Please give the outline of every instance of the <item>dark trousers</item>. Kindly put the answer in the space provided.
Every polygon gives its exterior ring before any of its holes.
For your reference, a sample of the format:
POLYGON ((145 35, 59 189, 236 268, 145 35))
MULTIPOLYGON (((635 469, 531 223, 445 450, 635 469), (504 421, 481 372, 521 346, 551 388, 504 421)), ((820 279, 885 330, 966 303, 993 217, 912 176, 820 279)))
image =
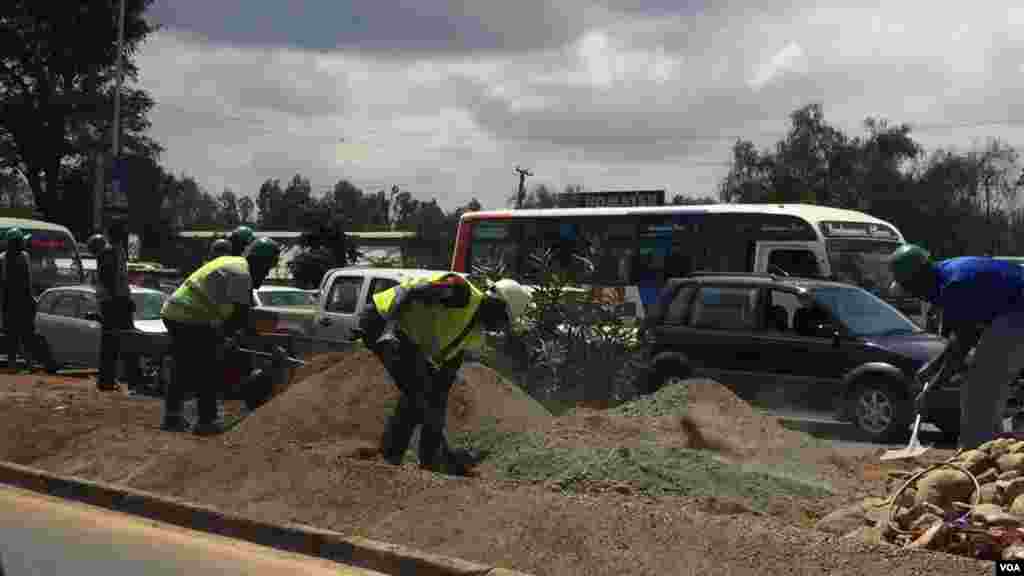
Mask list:
POLYGON ((27 367, 31 371, 33 362, 33 348, 37 345, 33 322, 10 318, 5 320, 4 324, 8 347, 8 368, 13 371, 17 369, 17 356, 22 353, 27 367))
POLYGON ((134 330, 132 302, 129 298, 116 298, 100 303, 100 312, 102 319, 102 327, 99 374, 97 379, 100 384, 113 385, 117 379, 117 369, 119 357, 123 361, 126 379, 133 384, 138 382, 140 374, 138 355, 133 353, 122 354, 121 345, 123 336, 120 331, 134 330))
POLYGON ((210 326, 188 324, 164 319, 171 339, 171 353, 174 363, 171 380, 164 398, 165 417, 177 417, 183 414, 185 396, 187 391, 194 390, 197 396, 199 424, 207 424, 214 422, 218 415, 218 393, 221 389, 220 380, 224 374, 220 351, 223 345, 223 339, 219 330, 210 326))
POLYGON ((437 369, 433 368, 414 345, 404 339, 397 355, 378 354, 401 393, 397 408, 389 418, 381 449, 384 457, 390 464, 399 465, 409 445, 417 425, 422 425, 418 453, 421 466, 438 472, 441 465, 450 466, 451 456, 445 436, 445 427, 448 397, 462 363, 461 355, 437 369))

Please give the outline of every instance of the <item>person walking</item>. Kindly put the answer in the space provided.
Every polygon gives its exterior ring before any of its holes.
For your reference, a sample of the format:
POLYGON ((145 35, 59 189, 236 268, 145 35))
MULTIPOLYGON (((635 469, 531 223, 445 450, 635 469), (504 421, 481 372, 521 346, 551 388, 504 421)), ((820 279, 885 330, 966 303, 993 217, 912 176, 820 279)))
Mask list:
POLYGON ((17 358, 19 353, 23 354, 28 372, 33 370, 33 349, 36 344, 34 323, 36 308, 36 301, 32 292, 31 263, 25 248, 30 237, 17 227, 7 230, 4 236, 7 246, 3 256, 3 326, 8 339, 8 367, 11 372, 17 372, 17 358))
MULTIPOLYGON (((1024 266, 986 257, 961 257, 935 262, 927 251, 916 245, 908 244, 897 249, 890 258, 890 267, 895 280, 892 287, 895 293, 904 292, 942 308, 944 332, 948 330, 948 345, 941 354, 918 371, 919 382, 932 377, 941 383, 963 367, 967 354, 975 347, 973 362, 960 388, 961 410, 959 446, 965 449, 973 449, 1001 433, 1010 384, 1024 368, 1024 266)), ((924 394, 918 394, 915 403, 919 409, 924 409, 924 394)))
POLYGON ((183 411, 187 383, 195 389, 198 399, 198 419, 193 429, 194 433, 202 435, 219 433, 224 428, 218 417, 217 395, 223 387, 224 358, 231 355, 249 326, 249 312, 252 305, 252 291, 260 286, 277 263, 280 253, 278 245, 268 238, 258 238, 249 245, 243 257, 227 256, 211 260, 190 275, 164 304, 161 315, 171 337, 171 349, 174 365, 171 382, 165 395, 162 429, 182 432, 187 426, 183 411))
POLYGON ((416 426, 420 424, 419 460, 422 467, 439 472, 446 468, 449 473, 456 471, 458 466, 451 457, 444 434, 448 395, 463 362, 465 350, 482 345, 484 331, 503 331, 526 310, 532 296, 525 288, 513 280, 500 280, 484 292, 457 274, 444 273, 425 278, 410 280, 374 295, 373 304, 364 311, 358 331, 366 344, 380 359, 401 392, 398 406, 387 422, 387 430, 382 440, 381 451, 386 461, 395 465, 400 464, 409 445, 416 426))

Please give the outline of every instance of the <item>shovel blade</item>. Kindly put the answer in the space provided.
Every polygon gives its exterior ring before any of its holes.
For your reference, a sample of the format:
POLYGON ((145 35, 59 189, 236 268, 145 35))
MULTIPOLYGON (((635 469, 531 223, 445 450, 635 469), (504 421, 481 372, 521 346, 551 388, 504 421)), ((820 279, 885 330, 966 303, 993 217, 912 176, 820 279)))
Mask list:
POLYGON ((925 453, 929 451, 931 447, 918 445, 919 446, 908 447, 903 449, 891 450, 884 453, 880 458, 882 461, 886 461, 918 458, 925 453))

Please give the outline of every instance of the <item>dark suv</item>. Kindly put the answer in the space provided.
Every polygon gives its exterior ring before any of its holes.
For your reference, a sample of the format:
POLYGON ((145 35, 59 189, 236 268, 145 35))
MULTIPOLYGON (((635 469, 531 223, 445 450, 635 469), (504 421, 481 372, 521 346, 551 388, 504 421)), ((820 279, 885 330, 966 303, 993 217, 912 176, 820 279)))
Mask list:
MULTIPOLYGON (((792 407, 835 411, 843 421, 852 421, 869 440, 892 441, 905 439, 913 414, 912 399, 917 387, 913 377, 919 367, 943 351, 945 339, 924 331, 892 306, 860 287, 830 280, 735 273, 701 273, 669 281, 644 321, 643 338, 649 346, 649 372, 647 392, 694 375, 709 376, 732 388, 741 397, 765 407, 792 407)), ((941 386, 929 393, 926 419, 952 438, 959 432, 959 388, 954 384, 941 386)))

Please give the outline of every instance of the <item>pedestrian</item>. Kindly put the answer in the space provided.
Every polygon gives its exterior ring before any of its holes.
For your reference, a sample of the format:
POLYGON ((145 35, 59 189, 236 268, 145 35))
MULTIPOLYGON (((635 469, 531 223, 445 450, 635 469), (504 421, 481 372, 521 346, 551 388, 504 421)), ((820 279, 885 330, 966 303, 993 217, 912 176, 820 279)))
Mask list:
POLYGON ((233 248, 231 242, 225 238, 218 238, 211 244, 209 260, 211 260, 223 256, 233 255, 233 248))
MULTIPOLYGON (((948 344, 943 353, 918 371, 918 379, 934 378, 941 383, 961 369, 970 350, 975 347, 973 362, 960 388, 961 412, 959 445, 971 450, 1000 434, 1009 393, 1010 384, 1024 368, 1024 266, 987 257, 962 257, 934 262, 928 252, 919 246, 907 244, 897 249, 890 259, 896 293, 904 292, 942 308, 944 331, 948 331, 948 344)), ((915 399, 918 409, 924 408, 923 393, 915 399)))
POLYGON ((175 368, 172 373, 172 380, 164 397, 164 413, 162 426, 165 430, 180 431, 187 427, 183 414, 186 383, 194 387, 198 400, 198 419, 193 431, 202 435, 219 433, 224 428, 218 417, 217 397, 223 386, 224 358, 233 354, 240 340, 249 329, 249 311, 252 306, 252 291, 260 286, 277 263, 280 253, 279 246, 268 238, 258 238, 249 245, 243 257, 228 256, 209 261, 189 276, 164 304, 161 315, 171 338, 171 351, 175 368))
POLYGON ((235 256, 242 256, 247 246, 254 241, 255 236, 253 231, 250 227, 242 225, 237 227, 229 234, 228 239, 231 245, 231 254, 235 256))
POLYGON ((409 281, 373 295, 373 305, 368 307, 361 318, 359 331, 364 341, 382 361, 401 393, 397 408, 389 418, 381 449, 384 459, 394 465, 400 464, 417 425, 421 425, 419 448, 420 466, 440 473, 443 465, 451 474, 459 467, 451 457, 444 434, 448 396, 464 358, 464 350, 481 346, 484 331, 503 331, 524 312, 530 302, 530 293, 514 280, 500 280, 486 291, 482 291, 457 274, 445 273, 409 281))
POLYGON ((4 235, 7 245, 3 258, 3 326, 8 339, 8 367, 11 372, 17 372, 17 358, 19 353, 23 353, 28 373, 32 371, 33 363, 33 349, 36 344, 34 323, 36 308, 36 301, 33 295, 30 259, 26 250, 26 245, 30 237, 18 228, 10 228, 4 235))
POLYGON ((90 250, 96 247, 98 279, 96 290, 102 329, 100 348, 100 363, 97 386, 100 390, 111 391, 120 389, 118 378, 119 361, 123 365, 125 378, 130 387, 138 386, 141 378, 138 354, 123 351, 122 346, 127 337, 126 333, 134 330, 134 303, 131 296, 127 267, 127 250, 128 234, 125 222, 116 219, 108 228, 108 235, 102 241, 94 235, 90 240, 90 250))

